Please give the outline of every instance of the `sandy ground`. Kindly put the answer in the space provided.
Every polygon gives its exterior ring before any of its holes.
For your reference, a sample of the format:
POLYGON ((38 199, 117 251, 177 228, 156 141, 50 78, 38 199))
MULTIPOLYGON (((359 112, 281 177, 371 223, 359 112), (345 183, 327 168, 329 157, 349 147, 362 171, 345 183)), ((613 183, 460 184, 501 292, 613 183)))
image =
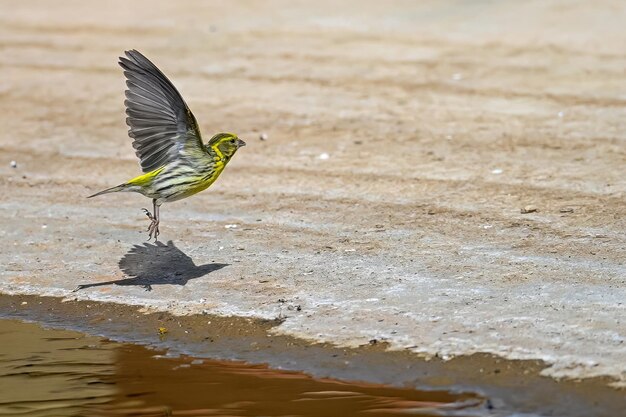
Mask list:
POLYGON ((626 69, 626 9, 621 2, 419 2, 330 1, 302 2, 106 2, 16 2, 0 1, 0 190, 1 292, 68 296, 134 304, 186 314, 202 312, 286 319, 275 332, 351 346, 378 339, 392 347, 444 357, 485 351, 513 359, 541 359, 552 365, 543 372, 554 377, 612 376, 616 385, 626 385, 626 268, 625 264, 626 69), (87 201, 85 196, 140 173, 123 121, 123 77, 115 61, 125 48, 144 51, 173 80, 196 115, 206 138, 218 131, 234 131, 248 141, 213 188, 195 197, 162 207, 162 246, 143 245, 147 220, 139 209, 151 203, 140 195, 113 195, 87 201), (71 294, 77 286, 115 281, 122 285, 94 285, 71 294), (532 204, 538 211, 522 215, 521 209, 532 204))

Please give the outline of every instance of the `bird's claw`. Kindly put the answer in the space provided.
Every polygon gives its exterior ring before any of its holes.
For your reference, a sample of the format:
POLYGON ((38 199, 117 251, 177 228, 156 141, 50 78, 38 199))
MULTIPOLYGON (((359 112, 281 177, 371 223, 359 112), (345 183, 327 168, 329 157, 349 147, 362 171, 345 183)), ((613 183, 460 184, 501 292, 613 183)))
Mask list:
POLYGON ((143 210, 148 218, 152 221, 154 221, 154 217, 148 209, 144 208, 140 209, 143 210))
POLYGON ((149 241, 154 237, 155 241, 159 240, 158 239, 158 235, 160 234, 158 226, 159 226, 159 221, 152 215, 150 211, 145 208, 142 208, 146 215, 151 221, 150 225, 148 226, 147 231, 149 232, 149 236, 148 241, 149 241))
POLYGON ((151 223, 148 228, 149 236, 148 241, 152 239, 154 236, 155 242, 158 241, 158 235, 160 234, 159 229, 159 222, 155 219, 153 218, 151 223))

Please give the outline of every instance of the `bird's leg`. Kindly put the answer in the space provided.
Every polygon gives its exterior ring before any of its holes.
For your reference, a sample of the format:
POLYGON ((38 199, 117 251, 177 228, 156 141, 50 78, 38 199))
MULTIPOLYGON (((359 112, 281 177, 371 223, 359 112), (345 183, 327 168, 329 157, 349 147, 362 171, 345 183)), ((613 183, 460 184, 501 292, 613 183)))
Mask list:
POLYGON ((160 205, 157 205, 156 198, 155 200, 154 198, 153 203, 155 214, 156 221, 155 228, 155 241, 156 241, 159 234, 160 234, 159 230, 160 216, 159 210, 160 212, 160 205))
POLYGON ((148 217, 152 222, 154 218, 150 211, 149 211, 145 208, 140 209, 143 210, 147 217, 148 217))
POLYGON ((149 212, 146 208, 142 208, 142 209, 151 222, 147 229, 150 233, 150 240, 152 232, 151 231, 156 220, 154 216, 152 215, 150 211, 149 212))
POLYGON ((153 207, 154 215, 145 209, 146 215, 150 218, 151 222, 150 226, 148 227, 149 237, 149 241, 153 236, 156 242, 158 240, 159 230, 158 225, 159 227, 159 205, 157 205, 157 200, 153 198, 153 207))

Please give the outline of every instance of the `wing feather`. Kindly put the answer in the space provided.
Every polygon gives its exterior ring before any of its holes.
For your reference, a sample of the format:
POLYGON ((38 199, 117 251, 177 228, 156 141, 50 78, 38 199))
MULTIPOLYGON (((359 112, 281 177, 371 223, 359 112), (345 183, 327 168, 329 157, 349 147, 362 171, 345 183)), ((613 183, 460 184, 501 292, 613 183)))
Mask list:
POLYGON ((136 50, 130 50, 125 52, 126 57, 120 57, 119 65, 123 68, 127 87, 125 104, 127 117, 126 122, 129 127, 129 135, 133 140, 133 146, 139 159, 143 172, 150 172, 180 157, 181 153, 188 151, 197 152, 206 152, 195 118, 180 94, 166 76, 150 61, 136 50))

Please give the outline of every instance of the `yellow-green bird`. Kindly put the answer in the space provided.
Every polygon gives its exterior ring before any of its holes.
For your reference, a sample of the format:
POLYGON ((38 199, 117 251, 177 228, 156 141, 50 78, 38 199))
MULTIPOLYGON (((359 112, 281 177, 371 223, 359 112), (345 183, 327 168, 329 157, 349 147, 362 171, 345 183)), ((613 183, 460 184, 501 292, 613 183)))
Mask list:
POLYGON ((149 60, 136 50, 125 51, 126 57, 120 57, 119 65, 123 68, 127 86, 125 102, 129 135, 133 140, 132 144, 140 161, 143 174, 124 183, 89 196, 89 198, 103 194, 121 191, 138 192, 153 200, 153 214, 143 208, 151 222, 148 228, 149 239, 159 237, 159 208, 162 203, 176 201, 190 196, 206 189, 216 180, 238 149, 246 144, 233 133, 219 133, 213 136, 207 144, 203 143, 197 121, 180 94, 166 76, 149 60))

